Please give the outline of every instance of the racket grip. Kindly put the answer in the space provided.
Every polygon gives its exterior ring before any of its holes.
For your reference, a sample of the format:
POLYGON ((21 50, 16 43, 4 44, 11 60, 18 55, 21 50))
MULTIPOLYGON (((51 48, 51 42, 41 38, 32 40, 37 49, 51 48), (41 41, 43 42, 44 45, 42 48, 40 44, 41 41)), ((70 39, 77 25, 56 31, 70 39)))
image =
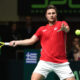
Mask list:
POLYGON ((3 44, 8 45, 9 45, 9 42, 6 42, 3 44))

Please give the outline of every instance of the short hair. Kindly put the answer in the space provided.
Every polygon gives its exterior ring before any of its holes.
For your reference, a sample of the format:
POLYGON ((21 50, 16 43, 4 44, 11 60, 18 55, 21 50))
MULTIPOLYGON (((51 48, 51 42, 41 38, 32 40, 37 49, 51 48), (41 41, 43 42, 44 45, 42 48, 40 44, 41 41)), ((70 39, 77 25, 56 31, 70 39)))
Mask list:
POLYGON ((46 13, 48 9, 55 9, 57 13, 57 8, 53 5, 48 5, 45 10, 45 14, 46 13))

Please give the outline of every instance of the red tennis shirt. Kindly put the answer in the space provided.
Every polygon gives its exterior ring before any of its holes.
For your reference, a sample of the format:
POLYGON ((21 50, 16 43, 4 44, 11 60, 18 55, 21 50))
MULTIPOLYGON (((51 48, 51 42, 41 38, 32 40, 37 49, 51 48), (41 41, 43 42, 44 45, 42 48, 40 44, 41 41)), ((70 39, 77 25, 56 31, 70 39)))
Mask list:
POLYGON ((42 26, 38 29, 34 35, 38 37, 40 40, 41 46, 42 48, 41 53, 40 60, 42 60, 50 62, 59 63, 63 63, 68 61, 66 57, 66 32, 63 31, 57 32, 61 27, 61 24, 64 23, 66 25, 68 25, 67 22, 63 21, 55 21, 57 22, 53 25, 51 26, 50 27, 48 23, 46 26, 42 26))

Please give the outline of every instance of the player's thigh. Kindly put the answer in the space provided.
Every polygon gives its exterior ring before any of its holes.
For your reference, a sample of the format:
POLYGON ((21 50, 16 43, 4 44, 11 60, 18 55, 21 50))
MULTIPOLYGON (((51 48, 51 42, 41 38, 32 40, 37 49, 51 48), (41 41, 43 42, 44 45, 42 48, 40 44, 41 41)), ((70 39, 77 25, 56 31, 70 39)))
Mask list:
POLYGON ((66 79, 64 80, 75 80, 75 77, 71 77, 66 79))
POLYGON ((44 76, 38 73, 34 72, 31 77, 31 80, 44 80, 46 78, 44 76))
POLYGON ((37 65, 33 72, 33 73, 37 73, 42 75, 46 78, 48 74, 52 71, 51 66, 49 63, 44 61, 40 60, 37 65))
POLYGON ((60 80, 74 80, 73 76, 74 78, 74 75, 69 65, 70 64, 63 64, 61 65, 57 65, 55 69, 54 68, 55 73, 59 76, 60 80))

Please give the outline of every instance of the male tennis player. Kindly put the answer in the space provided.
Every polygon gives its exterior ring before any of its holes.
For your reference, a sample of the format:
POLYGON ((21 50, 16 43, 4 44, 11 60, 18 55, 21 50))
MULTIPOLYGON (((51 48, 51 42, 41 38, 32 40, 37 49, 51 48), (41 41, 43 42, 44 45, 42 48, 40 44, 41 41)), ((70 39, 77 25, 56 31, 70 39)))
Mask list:
POLYGON ((75 80, 72 70, 70 69, 68 60, 66 58, 66 33, 69 32, 70 29, 68 25, 65 21, 58 21, 57 18, 57 14, 56 7, 52 5, 50 5, 46 8, 46 11, 45 15, 48 21, 48 24, 44 26, 41 26, 31 38, 29 39, 14 41, 12 41, 10 42, 10 46, 25 45, 31 45, 35 43, 36 41, 40 40, 42 48, 41 54, 40 61, 39 61, 37 66, 33 72, 31 79, 32 80, 42 80, 46 78, 49 72, 50 73, 52 71, 53 71, 59 76, 60 80, 75 80))

